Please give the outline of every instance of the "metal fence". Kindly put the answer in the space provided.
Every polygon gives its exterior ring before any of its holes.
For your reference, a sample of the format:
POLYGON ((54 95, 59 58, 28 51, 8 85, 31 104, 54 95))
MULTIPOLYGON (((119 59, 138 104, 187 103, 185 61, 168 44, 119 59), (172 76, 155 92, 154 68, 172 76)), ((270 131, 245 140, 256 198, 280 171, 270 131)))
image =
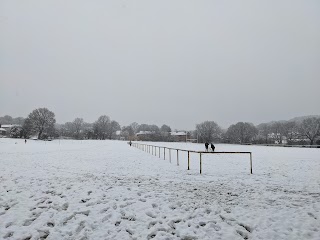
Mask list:
POLYGON ((160 149, 163 149, 163 159, 166 159, 166 149, 168 150, 169 154, 169 158, 170 164, 172 159, 171 155, 172 151, 176 152, 177 167, 178 165, 179 167, 179 151, 184 152, 188 152, 188 169, 186 170, 190 170, 190 153, 195 153, 199 154, 200 172, 201 175, 202 173, 202 154, 249 154, 250 156, 250 174, 254 173, 253 172, 252 167, 252 152, 214 152, 198 151, 181 149, 173 148, 166 147, 153 145, 145 144, 134 142, 132 142, 132 146, 158 157, 161 158, 161 154, 162 150, 160 149))

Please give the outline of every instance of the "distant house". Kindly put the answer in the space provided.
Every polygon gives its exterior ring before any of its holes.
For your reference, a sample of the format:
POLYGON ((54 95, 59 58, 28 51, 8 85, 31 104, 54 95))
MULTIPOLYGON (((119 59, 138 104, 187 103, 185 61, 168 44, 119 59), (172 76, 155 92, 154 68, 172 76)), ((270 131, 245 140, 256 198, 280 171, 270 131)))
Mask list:
POLYGON ((6 134, 6 129, 5 129, 1 127, 0 128, 0 136, 5 136, 6 134))
POLYGON ((187 138, 187 133, 183 131, 174 131, 176 132, 171 132, 170 134, 175 142, 186 142, 187 138))
POLYGON ((280 139, 274 141, 276 142, 273 143, 278 144, 288 144, 287 138, 284 136, 283 135, 280 141, 280 139))
POLYGON ((280 133, 271 133, 269 134, 268 135, 268 139, 272 139, 270 140, 275 144, 287 144, 287 139, 284 135, 283 137, 280 133))
POLYGON ((136 139, 139 141, 149 141, 150 139, 150 137, 151 139, 153 134, 154 136, 154 132, 152 131, 141 131, 136 134, 136 139))
POLYGON ((5 136, 9 136, 10 134, 11 129, 14 127, 21 127, 21 125, 13 124, 3 124, 5 125, 0 125, 1 130, 0 135, 5 136))

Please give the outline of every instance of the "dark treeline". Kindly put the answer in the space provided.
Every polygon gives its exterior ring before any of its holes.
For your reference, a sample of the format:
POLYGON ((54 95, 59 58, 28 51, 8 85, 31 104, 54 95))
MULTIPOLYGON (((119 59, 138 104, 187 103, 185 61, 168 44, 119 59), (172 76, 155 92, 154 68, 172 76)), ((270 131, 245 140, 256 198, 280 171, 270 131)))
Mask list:
POLYGON ((222 129, 215 121, 205 121, 196 125, 195 130, 189 131, 178 131, 172 132, 170 126, 164 124, 160 127, 154 125, 133 123, 127 126, 122 126, 116 121, 105 115, 100 116, 94 123, 87 123, 81 118, 76 118, 71 122, 67 122, 63 124, 57 124, 55 118, 55 114, 46 108, 40 108, 32 111, 27 118, 6 116, 0 118, 1 130, 0 134, 15 138, 26 138, 35 137, 38 139, 59 138, 82 139, 98 139, 102 140, 107 139, 130 140, 157 141, 182 141, 205 142, 248 144, 289 144, 293 145, 298 144, 320 144, 320 117, 310 117, 298 118, 288 121, 280 121, 268 123, 263 123, 256 126, 251 123, 245 122, 240 122, 233 124, 227 129, 222 129), (7 132, 2 126, 10 125, 7 132))

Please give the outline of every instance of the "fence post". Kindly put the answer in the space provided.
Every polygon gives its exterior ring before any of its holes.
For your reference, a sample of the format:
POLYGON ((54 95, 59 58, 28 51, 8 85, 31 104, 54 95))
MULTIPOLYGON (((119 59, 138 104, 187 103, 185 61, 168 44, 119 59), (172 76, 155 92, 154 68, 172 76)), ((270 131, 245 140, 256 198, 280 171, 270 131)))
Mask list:
POLYGON ((169 149, 169 160, 171 164, 171 149, 169 149))
POLYGON ((160 149, 161 149, 159 146, 159 159, 160 157, 161 153, 160 149))
POLYGON ((253 173, 252 168, 252 153, 250 151, 250 169, 251 175, 253 173))
POLYGON ((165 159, 165 146, 164 148, 164 161, 165 159))
POLYGON ((177 166, 179 166, 179 160, 178 149, 177 152, 177 166))
POLYGON ((200 174, 202 174, 202 156, 200 152, 200 174))
POLYGON ((190 170, 190 152, 188 150, 188 170, 190 170))

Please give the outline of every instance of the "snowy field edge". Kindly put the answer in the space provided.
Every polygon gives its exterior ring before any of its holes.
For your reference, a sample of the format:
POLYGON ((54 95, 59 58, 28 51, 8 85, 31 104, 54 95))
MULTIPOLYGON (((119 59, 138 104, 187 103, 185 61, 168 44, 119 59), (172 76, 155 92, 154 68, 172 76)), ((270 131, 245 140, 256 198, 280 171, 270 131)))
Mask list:
MULTIPOLYGON (((187 171, 187 157, 185 152, 179 155, 179 167, 175 164, 174 153, 171 162, 129 146, 125 141, 89 141, 56 140, 49 142, 29 140, 26 145, 21 139, 0 139, 0 239, 175 239, 320 239, 320 155, 319 149, 286 148, 216 144, 216 151, 251 151, 253 155, 253 176, 249 172, 249 161, 247 156, 207 155, 203 156, 203 174, 199 175, 199 161, 197 155, 191 155, 191 170, 187 171)), ((203 150, 203 146, 199 144, 183 143, 149 143, 154 145, 195 150, 203 150)))

